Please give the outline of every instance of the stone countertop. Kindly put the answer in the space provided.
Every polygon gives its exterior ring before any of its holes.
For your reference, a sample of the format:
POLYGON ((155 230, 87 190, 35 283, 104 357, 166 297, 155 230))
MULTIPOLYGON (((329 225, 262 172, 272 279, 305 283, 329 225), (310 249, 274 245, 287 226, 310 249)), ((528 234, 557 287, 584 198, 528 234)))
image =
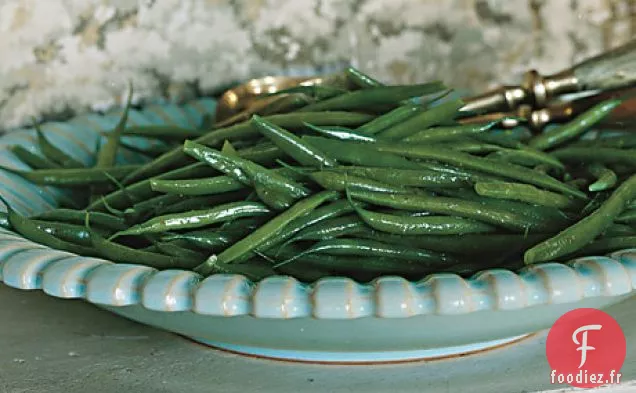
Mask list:
MULTIPOLYGON (((570 392, 549 384, 549 367, 545 358, 545 331, 514 345, 462 358, 397 365, 371 366, 325 366, 280 362, 239 356, 207 348, 177 336, 123 319, 80 301, 54 299, 40 292, 28 292, 12 289, 0 284, 0 393, 85 393, 130 393, 269 392, 283 393, 290 392, 413 392, 444 393, 467 392, 475 393, 570 392)), ((622 324, 627 340, 627 358, 621 373, 626 381, 636 378, 636 297, 607 310, 622 324)), ((625 385, 599 391, 636 392, 636 384, 629 382, 625 385)))
POLYGON ((388 83, 410 83, 442 79, 455 88, 479 91, 495 83, 516 82, 519 75, 528 68, 535 67, 543 73, 551 73, 624 42, 636 34, 636 0, 445 0, 151 0, 0 0, 0 129, 9 129, 30 123, 31 118, 64 118, 78 112, 107 108, 122 103, 129 79, 135 84, 135 101, 163 98, 179 101, 210 92, 230 82, 260 75, 328 72, 348 62, 388 83))

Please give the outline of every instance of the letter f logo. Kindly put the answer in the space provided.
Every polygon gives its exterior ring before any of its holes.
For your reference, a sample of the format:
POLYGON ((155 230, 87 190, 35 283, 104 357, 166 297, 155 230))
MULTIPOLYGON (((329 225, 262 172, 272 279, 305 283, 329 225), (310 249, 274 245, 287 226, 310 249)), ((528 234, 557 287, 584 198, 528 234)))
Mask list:
POLYGON ((586 360, 587 350, 595 350, 595 348, 587 345, 588 341, 588 330, 601 330, 602 325, 598 324, 596 325, 588 325, 582 326, 575 330, 572 335, 572 339, 575 344, 580 345, 577 349, 577 351, 581 351, 581 362, 578 367, 579 369, 585 364, 586 360), (577 338, 578 334, 582 332, 582 339, 580 343, 577 338))

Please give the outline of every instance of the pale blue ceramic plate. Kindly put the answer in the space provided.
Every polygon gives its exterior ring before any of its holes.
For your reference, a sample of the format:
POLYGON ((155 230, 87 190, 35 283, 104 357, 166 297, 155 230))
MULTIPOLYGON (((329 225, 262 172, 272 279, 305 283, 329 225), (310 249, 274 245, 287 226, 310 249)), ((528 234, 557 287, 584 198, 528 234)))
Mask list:
MULTIPOLYGON (((215 275, 205 279, 190 271, 159 271, 143 266, 114 264, 105 260, 81 257, 40 246, 7 231, 0 229, 0 280, 9 286, 27 290, 39 289, 54 297, 82 299, 128 318, 174 332, 213 346, 260 356, 318 362, 383 362, 447 356, 480 350, 511 342, 548 327, 565 312, 580 307, 602 308, 630 297, 636 282, 636 250, 625 250, 606 257, 590 257, 574 260, 568 265, 549 263, 530 267, 517 274, 506 270, 487 270, 465 280, 455 274, 437 274, 413 283, 397 277, 385 277, 363 285, 348 279, 332 277, 307 286, 289 277, 277 276, 255 283, 237 275, 215 275)), ((118 111, 104 116, 93 114, 82 116, 65 123, 48 123, 42 127, 54 143, 79 160, 89 163, 100 131, 112 129, 120 116, 118 111)), ((52 208, 61 194, 54 189, 37 187, 8 172, 0 171, 0 193, 22 214, 33 214, 52 208)), ((130 114, 130 124, 157 124, 169 122, 185 126, 198 126, 204 113, 214 113, 214 100, 202 99, 181 107, 171 105, 153 106, 130 114)), ((26 169, 8 150, 8 145, 19 144, 35 150, 34 130, 20 130, 0 138, 0 165, 26 169)), ((122 154, 119 161, 133 163, 142 160, 131 154, 122 154)))

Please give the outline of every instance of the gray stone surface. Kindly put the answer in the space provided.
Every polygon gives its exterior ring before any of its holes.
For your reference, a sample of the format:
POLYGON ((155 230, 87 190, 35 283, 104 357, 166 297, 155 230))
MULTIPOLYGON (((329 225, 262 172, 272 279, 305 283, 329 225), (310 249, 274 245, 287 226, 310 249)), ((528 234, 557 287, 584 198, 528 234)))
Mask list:
MULTIPOLYGON (((494 392, 509 393, 533 392, 558 388, 549 384, 549 371, 545 356, 545 332, 512 346, 462 358, 424 363, 378 366, 323 366, 288 363, 249 358, 209 349, 176 336, 122 319, 83 302, 55 299, 38 292, 25 292, 0 285, 0 393, 122 393, 277 392, 365 392, 490 393, 494 392)), ((627 359, 622 371, 625 380, 635 379, 636 372, 636 298, 609 309, 623 327, 627 340, 627 359)), ((636 385, 621 386, 620 392, 634 392, 636 385)))
POLYGON ((164 97, 178 100, 213 90, 230 81, 268 73, 307 73, 330 69, 344 62, 350 62, 387 82, 403 83, 442 79, 457 88, 482 89, 496 82, 511 82, 528 67, 536 67, 543 72, 552 72, 625 41, 636 34, 636 0, 628 0, 209 0, 0 0, 0 130, 25 124, 32 117, 64 117, 74 112, 107 107, 121 103, 127 80, 132 79, 137 89, 137 100, 164 97))

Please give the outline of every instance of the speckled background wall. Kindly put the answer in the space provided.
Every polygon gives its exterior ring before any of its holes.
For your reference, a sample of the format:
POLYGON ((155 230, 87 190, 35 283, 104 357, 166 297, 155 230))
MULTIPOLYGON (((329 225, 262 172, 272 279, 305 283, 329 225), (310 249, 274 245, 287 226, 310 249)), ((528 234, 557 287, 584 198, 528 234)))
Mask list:
POLYGON ((69 115, 77 111, 105 108, 120 103, 128 79, 134 80, 137 100, 165 97, 177 100, 208 92, 230 81, 271 73, 307 72, 331 69, 347 61, 388 82, 402 83, 442 79, 457 87, 480 90, 498 81, 512 81, 527 68, 534 67, 543 72, 557 71, 583 58, 626 41, 636 33, 636 0, 138 0, 0 0, 0 130, 22 125, 32 117, 69 115))

